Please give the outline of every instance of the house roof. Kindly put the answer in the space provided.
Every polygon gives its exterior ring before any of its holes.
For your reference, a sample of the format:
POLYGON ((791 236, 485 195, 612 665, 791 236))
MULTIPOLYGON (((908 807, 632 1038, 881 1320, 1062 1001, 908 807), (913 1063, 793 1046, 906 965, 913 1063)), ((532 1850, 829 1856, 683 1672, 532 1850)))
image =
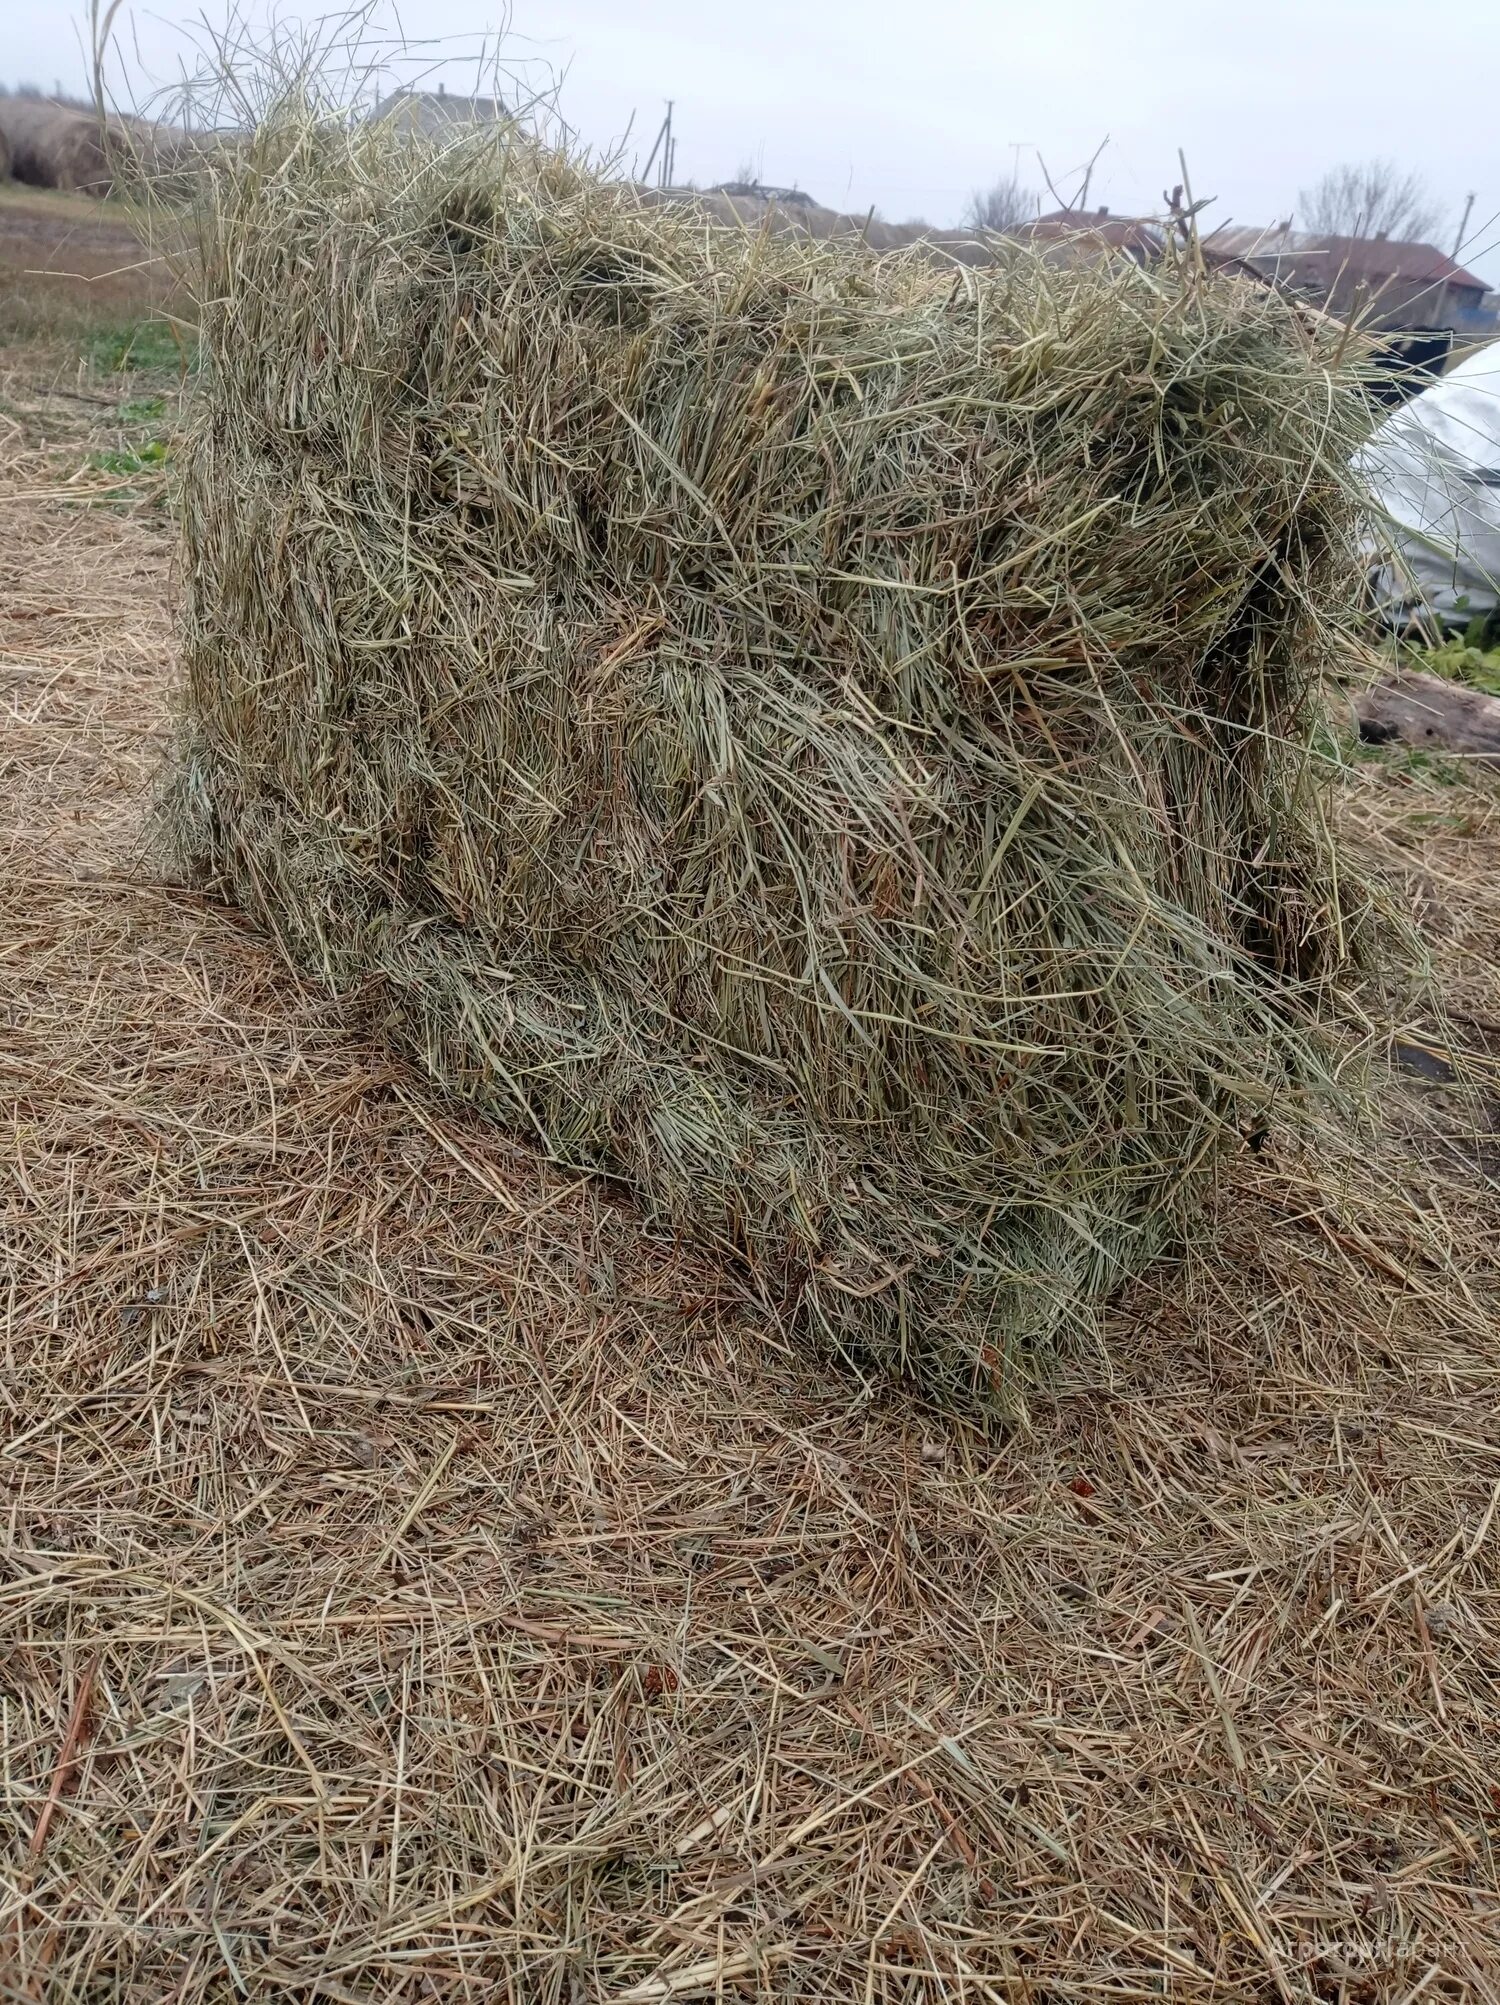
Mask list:
POLYGON ((1457 264, 1451 257, 1430 244, 1378 238, 1355 239, 1339 237, 1322 238, 1319 251, 1335 269, 1344 269, 1364 277, 1396 277, 1424 284, 1450 284, 1484 291, 1484 281, 1457 264))
POLYGON ((1261 266, 1295 266, 1298 276, 1313 279, 1325 273, 1330 284, 1336 276, 1373 282, 1396 279, 1422 285, 1450 285, 1484 291, 1484 282, 1432 244, 1378 236, 1358 238, 1310 233, 1277 225, 1261 227, 1226 227, 1204 234, 1203 247, 1210 256, 1235 258, 1261 266))
POLYGON ((1060 209, 1041 216, 1013 233, 1041 243, 1051 243, 1082 239, 1092 247, 1120 249, 1136 253, 1157 254, 1164 248, 1164 228, 1159 222, 1130 216, 1114 216, 1106 207, 1095 210, 1060 209))
POLYGON ((449 93, 441 87, 436 91, 398 89, 380 100, 372 115, 375 119, 389 121, 407 131, 437 135, 459 128, 503 122, 511 115, 501 100, 469 94, 449 93))
POLYGON ((1202 233, 1201 241, 1205 250, 1212 255, 1250 259, 1265 259, 1296 254, 1315 249, 1322 240, 1312 234, 1293 230, 1288 225, 1220 226, 1202 233))
POLYGON ((740 199, 748 199, 788 206, 812 209, 821 207, 809 193, 796 187, 780 187, 751 181, 735 180, 715 184, 704 192, 740 199))

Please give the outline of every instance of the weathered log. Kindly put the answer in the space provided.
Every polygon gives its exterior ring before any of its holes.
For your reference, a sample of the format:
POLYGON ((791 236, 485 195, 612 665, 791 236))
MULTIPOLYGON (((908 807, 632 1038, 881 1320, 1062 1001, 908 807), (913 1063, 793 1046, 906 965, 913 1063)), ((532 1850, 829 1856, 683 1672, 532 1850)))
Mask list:
POLYGON ((1370 743, 1398 742, 1409 747, 1442 750, 1500 762, 1500 699, 1455 682, 1417 672, 1401 672, 1376 684, 1356 698, 1355 709, 1361 738, 1370 743))

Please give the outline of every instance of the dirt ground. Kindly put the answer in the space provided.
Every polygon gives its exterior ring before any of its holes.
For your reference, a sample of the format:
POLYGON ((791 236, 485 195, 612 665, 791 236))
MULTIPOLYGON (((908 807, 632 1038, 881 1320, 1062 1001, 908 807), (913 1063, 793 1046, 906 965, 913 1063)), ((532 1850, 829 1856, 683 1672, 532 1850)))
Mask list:
POLYGON ((141 385, 62 362, 65 343, 0 361, 0 1264, 5 1352, 0 1384, 0 1996, 36 2000, 882 2001, 1480 2001, 1500 1998, 1500 1329, 1485 1101, 1500 1073, 1500 825, 1493 782, 1424 760, 1370 759, 1348 789, 1351 831, 1409 897, 1441 962, 1452 1020, 1407 1035, 1476 1085, 1391 1085, 1385 1132, 1300 1151, 1284 1136, 1231 1167, 1210 1246, 1119 1306, 1105 1366, 1080 1358, 1005 1443, 985 1442, 894 1390, 809 1365, 746 1312, 728 1277, 651 1234, 607 1188, 566 1178, 432 1092, 303 988, 238 916, 165 879, 141 844, 172 674, 170 524, 151 480, 98 463, 140 432, 141 385))

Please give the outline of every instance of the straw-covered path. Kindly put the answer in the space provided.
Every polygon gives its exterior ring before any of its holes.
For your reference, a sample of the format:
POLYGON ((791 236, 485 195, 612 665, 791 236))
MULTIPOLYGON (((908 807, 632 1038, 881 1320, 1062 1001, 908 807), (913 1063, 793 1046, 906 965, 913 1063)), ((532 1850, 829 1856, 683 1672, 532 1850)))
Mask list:
MULTIPOLYGON (((1210 1249, 1132 1296, 1113 1319, 1112 1376, 1082 1360, 1008 1444, 986 1443, 896 1393, 811 1368, 746 1317, 724 1277, 645 1232, 610 1190, 563 1178, 427 1089, 293 980, 241 920, 157 879, 136 850, 170 673, 167 534, 155 516, 84 507, 64 488, 86 442, 8 383, 0 573, 0 1208, 5 1349, 0 1388, 1 1979, 14 1999, 639 2000, 1462 2000, 1499 1996, 1500 1336, 1490 1267, 1498 1209, 1450 1108, 1393 1090, 1393 1135, 1320 1169, 1278 1139, 1235 1166, 1210 1249)), ((1490 795, 1371 766, 1353 807, 1422 903, 1467 1035, 1496 1038, 1500 835, 1490 795)))

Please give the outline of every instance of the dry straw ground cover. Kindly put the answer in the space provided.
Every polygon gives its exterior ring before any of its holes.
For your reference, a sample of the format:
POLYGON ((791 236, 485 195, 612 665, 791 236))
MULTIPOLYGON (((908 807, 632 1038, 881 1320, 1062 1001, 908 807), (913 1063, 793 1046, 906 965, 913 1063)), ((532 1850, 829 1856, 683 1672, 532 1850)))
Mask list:
POLYGON ((1092 1335, 1100 1300, 1195 1226, 1222 1150, 1324 1072, 1321 1026, 1350 1012, 1373 929, 1357 871, 1335 866, 1315 742, 1319 681, 1348 589, 1350 450, 1361 408, 1313 329, 1279 295, 1239 280, 1017 257, 981 272, 715 225, 504 136, 453 147, 288 115, 265 126, 210 178, 198 220, 205 373, 183 457, 185 740, 172 808, 177 853, 454 1091, 478 1100, 563 1163, 619 1174, 656 1220, 740 1256, 770 1308, 856 1357, 902 1368, 953 1404, 1004 1405, 1020 1357, 1092 1335))
MULTIPOLYGON (((1496 1748, 1500 1439, 1493 1198, 1473 1135, 1424 1088, 1389 1096, 1393 1131, 1349 1161, 1309 1161, 1281 1135, 1233 1162, 1229 1194, 1187 1275, 1138 1287, 1115 1311, 1112 1378, 1080 1372, 1031 1399, 1027 1426, 996 1447, 895 1390, 876 1394, 787 1354, 722 1272, 647 1229, 617 1194, 556 1172, 353 1032, 239 915, 156 878, 135 853, 168 690, 167 545, 151 517, 72 505, 86 406, 39 401, 24 366, 7 374, 0 586, 0 1084, 4 1369, 0 1381, 0 1985, 9 2000, 452 2000, 578 2005, 692 1999, 990 2005, 992 2001, 1488 2001, 1500 1993, 1500 1752, 1496 1748)), ((1492 793, 1377 765, 1360 779, 1351 810, 1424 919, 1480 1070, 1499 1023, 1500 835, 1492 793)))

